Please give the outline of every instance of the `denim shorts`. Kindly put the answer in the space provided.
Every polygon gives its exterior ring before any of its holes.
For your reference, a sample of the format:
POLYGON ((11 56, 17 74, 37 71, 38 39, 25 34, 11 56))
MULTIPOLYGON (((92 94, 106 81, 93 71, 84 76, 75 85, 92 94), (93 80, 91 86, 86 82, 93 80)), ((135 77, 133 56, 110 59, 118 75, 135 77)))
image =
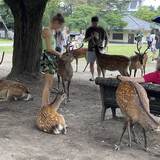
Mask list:
POLYGON ((87 56, 87 62, 90 63, 94 63, 96 60, 96 56, 95 51, 88 51, 87 56))

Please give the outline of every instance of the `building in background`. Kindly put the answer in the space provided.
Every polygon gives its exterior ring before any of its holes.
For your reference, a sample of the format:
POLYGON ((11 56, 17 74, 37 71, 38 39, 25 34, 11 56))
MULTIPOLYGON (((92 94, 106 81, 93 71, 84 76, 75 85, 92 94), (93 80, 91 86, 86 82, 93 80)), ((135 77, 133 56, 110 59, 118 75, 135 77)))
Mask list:
POLYGON ((160 26, 148 22, 137 18, 130 15, 125 15, 122 20, 127 23, 127 26, 122 29, 116 29, 111 31, 109 36, 110 42, 115 43, 127 43, 131 44, 136 43, 135 38, 136 34, 140 32, 144 33, 143 34, 143 37, 142 42, 146 42, 146 39, 148 35, 151 31, 153 29, 160 29, 160 26))

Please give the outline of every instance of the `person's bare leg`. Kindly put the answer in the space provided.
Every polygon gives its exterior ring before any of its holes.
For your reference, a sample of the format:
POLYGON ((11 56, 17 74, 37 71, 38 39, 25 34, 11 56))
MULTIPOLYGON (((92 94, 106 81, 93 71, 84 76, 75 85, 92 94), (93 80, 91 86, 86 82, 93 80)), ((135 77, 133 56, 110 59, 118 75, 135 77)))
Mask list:
POLYGON ((42 93, 42 106, 45 106, 49 104, 50 90, 52 89, 53 81, 53 75, 51 74, 45 74, 44 77, 44 87, 42 93))
POLYGON ((94 63, 90 63, 90 71, 92 75, 92 78, 89 80, 94 80, 94 63))

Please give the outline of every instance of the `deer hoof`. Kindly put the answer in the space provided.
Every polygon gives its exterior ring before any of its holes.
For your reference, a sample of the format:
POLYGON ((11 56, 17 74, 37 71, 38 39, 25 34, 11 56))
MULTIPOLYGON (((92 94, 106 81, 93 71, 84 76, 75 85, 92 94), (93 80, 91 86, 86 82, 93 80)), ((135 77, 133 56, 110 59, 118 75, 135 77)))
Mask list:
POLYGON ((119 151, 120 150, 120 146, 118 145, 114 145, 114 149, 115 151, 119 151))

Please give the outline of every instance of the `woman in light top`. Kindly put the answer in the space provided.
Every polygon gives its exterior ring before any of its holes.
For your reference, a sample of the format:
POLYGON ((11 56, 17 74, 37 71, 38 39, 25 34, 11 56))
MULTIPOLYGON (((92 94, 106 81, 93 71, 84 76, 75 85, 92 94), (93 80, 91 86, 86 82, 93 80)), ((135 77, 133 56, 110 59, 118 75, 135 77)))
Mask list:
POLYGON ((44 75, 44 86, 42 94, 42 106, 45 106, 49 104, 50 90, 52 89, 53 81, 53 75, 56 73, 57 69, 57 62, 58 58, 62 55, 61 53, 55 50, 56 46, 55 37, 54 39, 53 32, 55 32, 61 28, 63 27, 64 21, 64 17, 60 14, 59 13, 53 17, 50 22, 49 26, 43 29, 42 32, 42 44, 44 52, 42 53, 41 60, 41 71, 44 75))

